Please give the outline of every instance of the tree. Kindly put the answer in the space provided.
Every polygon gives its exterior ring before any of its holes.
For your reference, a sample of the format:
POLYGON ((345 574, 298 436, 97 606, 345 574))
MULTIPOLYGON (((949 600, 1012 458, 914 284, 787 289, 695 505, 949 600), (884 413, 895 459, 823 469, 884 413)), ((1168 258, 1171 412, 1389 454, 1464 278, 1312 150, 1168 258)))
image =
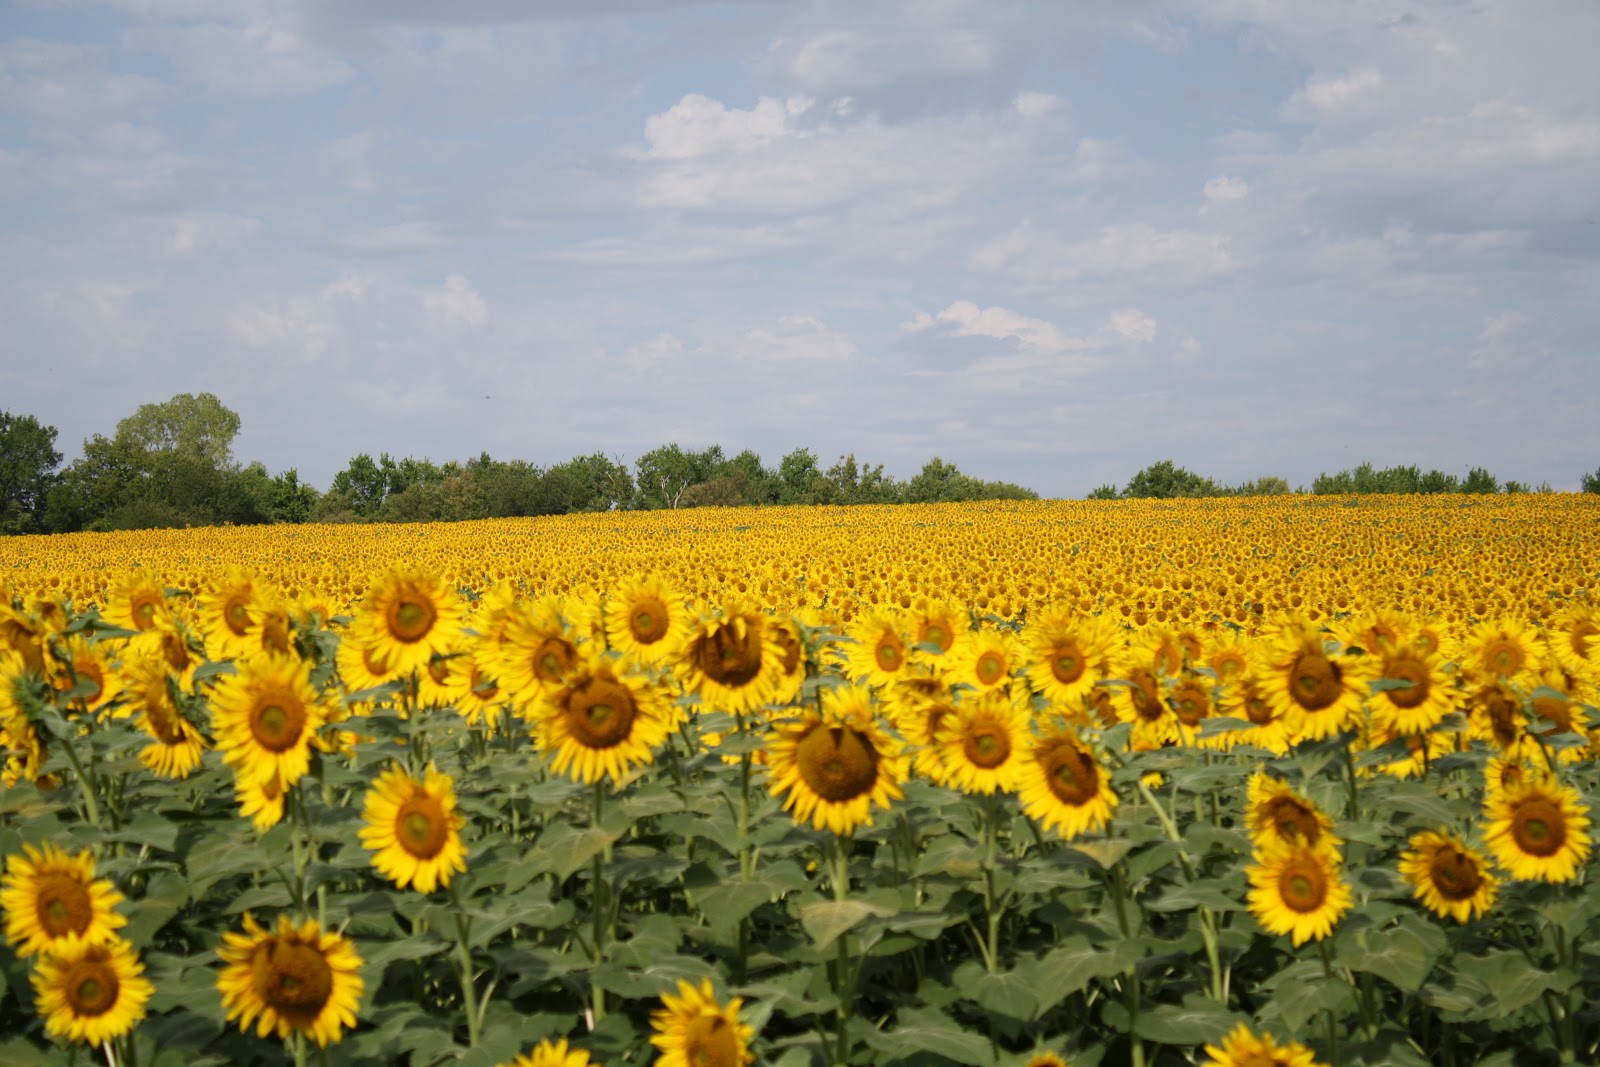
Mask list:
POLYGON ((1288 481, 1278 476, 1266 476, 1244 483, 1234 493, 1240 496, 1272 496, 1289 494, 1291 490, 1288 481))
POLYGON ((710 480, 725 461, 721 445, 713 445, 700 452, 685 450, 674 442, 657 448, 641 456, 635 463, 637 490, 640 506, 647 509, 674 508, 679 506, 684 492, 691 486, 710 480))
POLYGON ((778 502, 785 505, 817 502, 818 488, 816 483, 823 479, 815 454, 805 448, 796 448, 781 459, 777 473, 778 491, 778 502))
POLYGON ((1119 492, 1116 486, 1111 484, 1102 484, 1089 492, 1086 499, 1093 500, 1114 500, 1119 498, 1119 492))
POLYGON ((1145 468, 1134 475, 1123 490, 1122 496, 1126 498, 1158 498, 1201 497, 1222 495, 1225 491, 1212 480, 1179 467, 1171 460, 1163 460, 1145 468))
POLYGON ((135 413, 117 424, 117 437, 146 453, 170 452, 203 460, 216 470, 228 466, 231 460, 231 445, 240 428, 240 417, 209 392, 196 395, 180 393, 166 402, 142 404, 135 413))
POLYGON ((1500 486, 1497 479, 1486 469, 1481 467, 1475 467, 1470 470, 1465 480, 1461 483, 1460 492, 1471 494, 1492 494, 1500 492, 1500 486))
POLYGON ((393 460, 384 452, 381 464, 364 451, 353 458, 345 469, 336 474, 330 486, 329 494, 347 498, 350 509, 363 519, 375 519, 389 492, 389 473, 394 467, 393 460))
POLYGON ((1583 475, 1581 481, 1581 487, 1583 492, 1592 493, 1600 493, 1600 469, 1597 469, 1592 475, 1588 474, 1583 475))
POLYGON ((49 493, 58 480, 54 472, 63 457, 54 447, 57 431, 55 427, 40 424, 33 415, 14 415, 7 411, 0 411, 0 533, 9 534, 35 532, 43 529, 49 493))

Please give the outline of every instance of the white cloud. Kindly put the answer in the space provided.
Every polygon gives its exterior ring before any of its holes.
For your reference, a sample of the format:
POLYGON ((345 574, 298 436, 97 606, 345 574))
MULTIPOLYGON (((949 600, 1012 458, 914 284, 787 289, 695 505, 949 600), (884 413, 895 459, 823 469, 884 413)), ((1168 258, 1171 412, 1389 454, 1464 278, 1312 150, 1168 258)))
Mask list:
POLYGON ((1219 176, 1208 180, 1203 187, 1203 195, 1208 204, 1235 202, 1245 199, 1249 195, 1250 186, 1244 179, 1234 176, 1219 176))
POLYGON ((208 23, 135 27, 124 32, 123 41, 126 48, 155 52, 165 56, 189 81, 197 82, 214 91, 254 95, 312 92, 347 83, 355 77, 355 70, 343 60, 329 56, 303 40, 286 25, 275 25, 257 17, 238 24, 208 23))
POLYGON ((1106 328, 1112 333, 1129 340, 1141 342, 1150 342, 1155 338, 1157 327, 1156 320, 1138 309, 1129 308, 1116 311, 1111 316, 1106 328))
POLYGON ((1364 66, 1337 77, 1310 77, 1303 89, 1294 95, 1285 107, 1285 117, 1299 119, 1338 119, 1364 112, 1378 104, 1384 80, 1382 73, 1375 66, 1364 66))
POLYGON ((667 111, 649 117, 645 124, 645 134, 649 147, 643 155, 655 159, 691 159, 705 156, 748 153, 781 138, 802 135, 794 122, 812 109, 814 101, 807 97, 795 96, 782 101, 764 96, 749 110, 730 108, 718 101, 699 94, 688 94, 667 111))
POLYGON ((768 51, 768 65, 776 75, 813 92, 863 91, 907 79, 959 78, 985 72, 995 64, 997 50, 993 38, 982 28, 970 28, 942 20, 939 5, 926 5, 899 13, 882 12, 882 16, 854 24, 786 31, 774 39, 768 51))
POLYGON ((163 248, 168 255, 176 257, 189 257, 243 243, 260 231, 262 222, 254 217, 215 212, 193 214, 172 220, 170 233, 163 248))
POLYGON ((352 230, 337 238, 336 243, 341 250, 361 254, 391 254, 435 251, 450 243, 449 235, 441 225, 428 221, 414 221, 352 230))
POLYGON ((436 322, 445 325, 463 324, 474 329, 480 329, 487 323, 489 311, 487 303, 470 285, 467 278, 457 273, 447 277, 442 288, 425 293, 423 299, 423 311, 436 322))
POLYGON ((358 301, 363 297, 365 290, 364 282, 358 275, 346 273, 323 289, 321 295, 325 301, 343 300, 358 301))
POLYGON ((829 327, 817 317, 805 315, 788 315, 779 318, 774 328, 757 327, 747 332, 736 347, 737 358, 758 361, 808 361, 837 362, 851 359, 859 355, 858 349, 848 336, 829 327))
POLYGON ((1091 342, 1067 335, 1047 320, 1031 318, 1004 307, 981 308, 971 301, 956 301, 933 317, 923 313, 902 326, 904 331, 913 333, 929 330, 941 325, 950 327, 949 332, 958 337, 984 337, 1003 340, 1016 340, 1021 349, 1028 352, 1047 355, 1088 348, 1091 342))

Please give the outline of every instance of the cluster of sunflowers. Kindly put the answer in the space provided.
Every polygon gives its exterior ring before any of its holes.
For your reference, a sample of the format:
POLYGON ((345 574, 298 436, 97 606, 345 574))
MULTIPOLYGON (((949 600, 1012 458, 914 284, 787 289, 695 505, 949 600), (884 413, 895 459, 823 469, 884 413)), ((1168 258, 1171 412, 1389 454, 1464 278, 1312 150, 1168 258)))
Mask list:
MULTIPOLYGON (((1595 694, 1600 682, 1600 621, 1580 598, 1533 618, 1378 610, 1247 612, 1248 625, 1125 601, 1114 609, 1081 596, 1000 612, 938 596, 863 598, 839 609, 815 601, 774 612, 759 589, 708 599, 654 575, 534 597, 505 582, 463 594, 433 571, 394 568, 348 582, 356 604, 231 566, 182 590, 135 571, 84 611, 49 595, 0 593, 0 722, 7 788, 72 791, 82 819, 100 825, 116 793, 79 753, 82 739, 106 730, 137 738, 137 764, 158 779, 183 782, 209 765, 227 768, 238 812, 261 835, 289 823, 288 907, 265 925, 249 914, 220 938, 215 986, 228 1021, 289 1043, 296 1056, 339 1042, 358 1022, 366 986, 356 942, 330 926, 310 871, 335 850, 316 842, 310 805, 339 765, 362 795, 357 842, 376 878, 420 895, 453 894, 475 846, 454 776, 439 769, 501 746, 533 753, 542 772, 592 789, 591 831, 603 827, 604 806, 670 761, 702 758, 739 768, 739 875, 754 878, 752 786, 827 844, 816 864, 843 910, 861 878, 855 841, 921 788, 976 800, 975 837, 987 851, 977 893, 988 922, 974 943, 988 973, 999 974, 1011 891, 996 881, 1000 850, 1030 848, 1001 805, 1012 801, 1033 838, 1101 857, 1128 896, 1122 853, 1096 851, 1128 805, 1154 814, 1174 846, 1185 837, 1175 799, 1158 796, 1183 763, 1254 768, 1238 820, 1249 836, 1247 909, 1264 932, 1300 945, 1329 940, 1355 903, 1336 820, 1285 762, 1327 748, 1345 762, 1346 820, 1358 819, 1362 782, 1434 778, 1445 767, 1483 812, 1478 827, 1434 826, 1411 833, 1394 871, 1436 917, 1463 924, 1489 916, 1505 881, 1562 885, 1582 878, 1590 852, 1588 805, 1567 776, 1600 750, 1595 694), (1483 756, 1481 779, 1462 785, 1466 755, 1483 756)), ((18 843, 0 893, 8 940, 33 967, 37 1011, 50 1037, 124 1051, 155 992, 132 945, 120 938, 122 892, 96 875, 94 854, 18 843)), ((664 1067, 743 1067, 757 1031, 707 983, 679 980, 651 1021, 664 1067)), ((1311 1063, 1310 1049, 1230 1024, 1199 1044, 1217 1065, 1311 1063)), ((593 850, 591 955, 603 962, 620 891, 603 885, 610 840, 593 850)), ((1197 906, 1215 999, 1227 1005, 1225 905, 1197 906)), ((460 992, 473 1044, 480 1035, 486 998, 464 924, 460 992)), ((846 1001, 858 974, 845 962, 833 971, 843 1063, 854 1032, 846 1001)), ((586 1067, 589 1052, 549 1040, 515 1063, 586 1067)), ((598 988, 584 1016, 594 1029, 611 1006, 598 988)), ((1117 978, 1137 1016, 1139 978, 1117 978)))

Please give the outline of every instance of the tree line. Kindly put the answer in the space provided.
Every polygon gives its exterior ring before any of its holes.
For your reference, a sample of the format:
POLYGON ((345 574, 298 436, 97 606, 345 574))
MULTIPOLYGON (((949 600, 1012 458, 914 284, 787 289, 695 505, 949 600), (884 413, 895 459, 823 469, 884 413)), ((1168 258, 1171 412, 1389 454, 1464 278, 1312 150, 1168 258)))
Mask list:
POLYGON ((544 467, 520 459, 496 460, 486 453, 465 462, 355 455, 323 493, 301 480, 295 468, 273 475, 261 462, 237 463, 231 451, 241 420, 213 394, 186 394, 143 406, 119 423, 112 437, 96 434, 83 442, 83 456, 62 468, 56 429, 30 416, 0 412, 0 534, 306 522, 445 521, 599 511, 753 505, 909 503, 1038 498, 1036 492, 1014 484, 976 479, 936 456, 910 479, 900 481, 849 453, 824 470, 810 448, 795 448, 771 469, 750 449, 729 458, 719 444, 698 451, 670 443, 643 454, 630 466, 600 452, 544 467))
MULTIPOLYGON (((1121 490, 1107 483, 1089 492, 1089 499, 1167 498, 1282 495, 1293 492, 1317 495, 1384 494, 1433 494, 1444 493, 1477 494, 1553 492, 1548 482, 1536 487, 1512 479, 1502 483, 1486 468, 1474 467, 1463 478, 1435 469, 1424 472, 1416 465, 1377 468, 1369 462, 1332 474, 1320 473, 1309 488, 1292 489, 1283 477, 1266 476, 1231 487, 1176 465, 1173 460, 1164 460, 1138 471, 1121 490)), ((1600 469, 1581 478, 1583 492, 1600 493, 1600 469)))

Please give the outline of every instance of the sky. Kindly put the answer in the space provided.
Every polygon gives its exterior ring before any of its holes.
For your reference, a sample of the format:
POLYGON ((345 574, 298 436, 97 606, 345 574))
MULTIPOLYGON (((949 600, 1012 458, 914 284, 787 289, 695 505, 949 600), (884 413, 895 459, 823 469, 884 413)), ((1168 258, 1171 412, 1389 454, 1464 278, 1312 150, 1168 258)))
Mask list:
POLYGON ((555 462, 600 451, 629 464, 659 444, 758 451, 768 465, 804 446, 826 467, 846 452, 906 479, 937 455, 969 474, 1073 498, 1164 459, 1229 484, 1272 474, 1297 485, 1358 463, 1409 464, 1572 489, 1600 463, 1600 80, 1594 69, 1600 6, 1592 0, 725 0, 0 0, 0 408, 55 426, 67 460, 142 404, 208 390, 242 417, 234 454, 325 487, 354 454, 555 462))

